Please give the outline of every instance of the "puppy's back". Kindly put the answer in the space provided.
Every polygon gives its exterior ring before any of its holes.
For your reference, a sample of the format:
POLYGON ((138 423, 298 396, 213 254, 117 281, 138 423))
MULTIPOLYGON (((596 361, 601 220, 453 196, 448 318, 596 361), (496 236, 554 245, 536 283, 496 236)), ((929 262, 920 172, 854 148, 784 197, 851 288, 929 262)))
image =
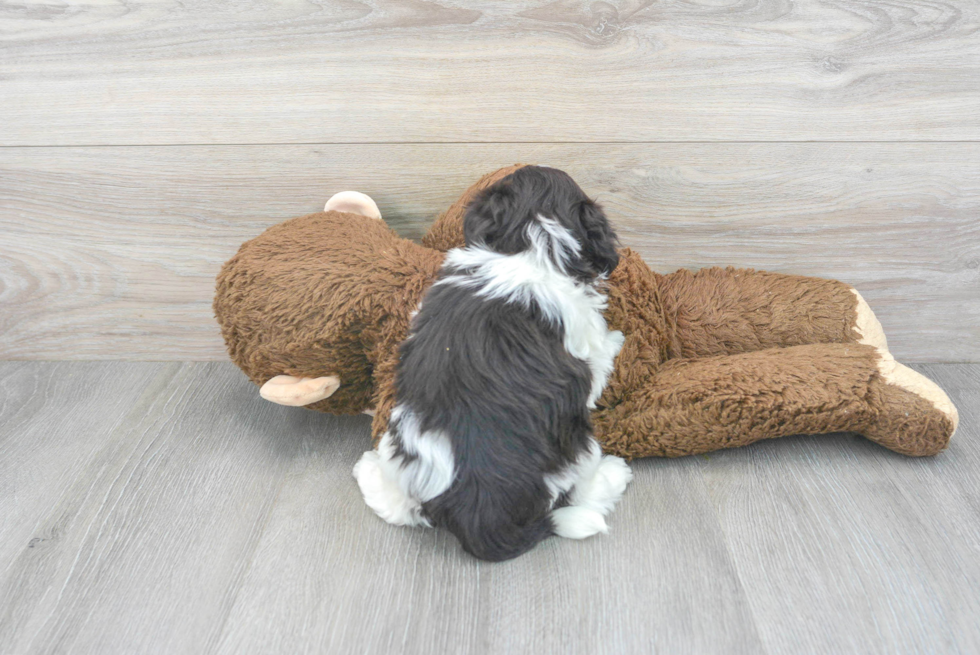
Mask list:
POLYGON ((430 431, 448 436, 455 466, 453 482, 445 492, 423 504, 425 515, 436 525, 450 529, 468 552, 483 559, 498 561, 518 556, 554 532, 549 515, 553 499, 544 476, 561 470, 587 446, 591 431, 587 403, 592 381, 588 364, 570 355, 564 347, 561 327, 551 324, 533 304, 527 306, 477 295, 472 289, 448 284, 431 288, 413 325, 413 336, 403 344, 396 385, 399 403, 417 413, 420 433, 430 431))

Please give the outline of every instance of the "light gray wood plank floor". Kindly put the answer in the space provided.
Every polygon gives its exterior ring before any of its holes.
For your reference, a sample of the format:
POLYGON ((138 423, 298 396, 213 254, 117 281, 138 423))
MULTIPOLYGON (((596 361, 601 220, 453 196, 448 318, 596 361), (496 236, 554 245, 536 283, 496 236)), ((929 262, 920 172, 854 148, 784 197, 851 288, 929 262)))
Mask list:
POLYGON ((479 652, 678 653, 978 652, 980 644, 980 399, 980 364, 917 365, 947 389, 962 414, 961 428, 947 451, 932 459, 905 459, 853 435, 788 438, 701 457, 634 461, 635 480, 611 520, 611 534, 582 542, 551 539, 518 560, 492 565, 469 559, 447 533, 389 527, 363 506, 350 469, 369 441, 367 417, 334 417, 264 403, 238 370, 226 363, 0 362, 0 653, 475 653, 479 652))

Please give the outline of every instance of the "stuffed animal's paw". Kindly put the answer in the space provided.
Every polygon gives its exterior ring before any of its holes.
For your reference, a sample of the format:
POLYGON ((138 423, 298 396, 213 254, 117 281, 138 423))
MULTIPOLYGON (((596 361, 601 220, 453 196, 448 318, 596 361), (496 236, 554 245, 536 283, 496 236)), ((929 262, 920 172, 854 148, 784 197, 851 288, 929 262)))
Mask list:
MULTIPOLYGON (((895 405, 892 412, 885 412, 883 416, 890 417, 895 413, 901 420, 897 422, 906 425, 906 432, 913 421, 922 424, 911 431, 922 433, 918 436, 924 440, 928 431, 936 432, 934 425, 927 430, 926 426, 934 424, 948 424, 937 437, 935 447, 925 449, 927 454, 934 454, 946 444, 957 428, 959 419, 957 409, 948 396, 937 384, 925 376, 897 362, 889 351, 882 326, 865 300, 856 290, 851 289, 857 299, 855 329, 859 336, 858 342, 875 348, 879 356, 878 369, 885 383, 909 393, 926 402, 925 404, 909 400, 903 406, 895 405), (926 415, 932 413, 929 404, 944 417, 935 420, 926 415)), ((897 398, 902 395, 894 389, 886 393, 890 400, 886 400, 886 404, 898 402, 897 398)))
POLYGON ((925 376, 910 368, 896 361, 889 354, 879 360, 878 366, 883 378, 888 384, 897 386, 916 395, 932 404, 938 410, 947 417, 952 427, 950 438, 958 426, 958 411, 946 393, 934 382, 925 376))

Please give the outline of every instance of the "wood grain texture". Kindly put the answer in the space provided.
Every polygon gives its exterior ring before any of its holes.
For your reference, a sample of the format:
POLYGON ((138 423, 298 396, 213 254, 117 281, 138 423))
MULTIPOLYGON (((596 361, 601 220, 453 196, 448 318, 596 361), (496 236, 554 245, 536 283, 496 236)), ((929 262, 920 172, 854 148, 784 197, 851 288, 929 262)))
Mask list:
POLYGON ((466 555, 449 533, 429 530, 394 529, 366 510, 350 471, 366 444, 359 438, 339 457, 334 442, 321 441, 318 455, 289 478, 223 634, 217 653, 314 653, 358 651, 365 653, 601 653, 680 652, 760 652, 761 644, 740 582, 701 482, 697 461, 639 466, 630 497, 610 520, 611 537, 580 542, 552 538, 528 555, 503 564, 482 563, 466 555), (312 525, 309 538, 297 539, 291 525, 312 525), (302 598, 310 613, 296 613, 292 599, 302 598))
POLYGON ((14 402, 0 405, 1 466, 45 472, 30 485, 0 487, 0 524, 4 531, 0 551, 0 651, 7 653, 325 653, 486 653, 490 652, 649 653, 976 652, 980 644, 980 510, 980 365, 917 365, 946 388, 961 410, 961 425, 948 450, 936 458, 907 459, 850 435, 788 438, 703 457, 633 462, 635 479, 610 521, 611 534, 582 542, 552 539, 517 560, 498 565, 474 561, 444 532, 389 527, 363 505, 350 469, 370 441, 367 417, 339 418, 264 403, 231 364, 0 362, 0 386, 14 402), (73 439, 61 456, 52 447, 73 439))
POLYGON ((655 271, 726 264, 841 279, 858 287, 876 311, 897 357, 912 361, 980 361, 980 144, 551 144, 155 147, 127 148, 0 148, 0 347, 0 359, 101 359, 218 360, 226 358, 210 306, 215 274, 241 243, 278 221, 321 209, 325 199, 338 190, 357 189, 376 198, 387 221, 404 236, 418 239, 440 211, 483 173, 519 160, 563 167, 604 204, 624 243, 637 249, 655 271))
POLYGON ((112 436, 125 430, 126 421, 146 410, 173 377, 180 364, 70 363, 29 362, 20 364, 0 363, 0 375, 3 403, 0 412, 0 489, 0 584, 8 601, 0 605, 0 652, 17 653, 42 615, 36 612, 39 603, 48 612, 67 571, 73 564, 73 558, 51 557, 51 552, 61 552, 93 527, 83 509, 89 504, 106 498, 106 476, 119 472, 111 467, 113 457, 112 436))
MULTIPOLYGON (((199 652, 210 636, 219 633, 239 580, 251 562, 252 553, 295 451, 295 441, 276 437, 288 422, 277 430, 268 421, 268 407, 256 406, 250 414, 233 411, 246 383, 224 365, 114 364, 121 377, 134 367, 153 382, 135 387, 138 398, 109 430, 93 426, 94 419, 113 408, 104 402, 71 408, 67 416, 79 431, 51 435, 51 441, 73 439, 78 452, 84 447, 96 454, 78 462, 70 473, 22 493, 26 498, 5 499, 2 523, 22 518, 23 510, 33 503, 35 516, 31 517, 33 538, 3 543, 6 565, 0 585, 5 591, 0 616, 0 651, 7 653, 100 653, 199 652), (244 441, 240 435, 258 420, 268 428, 244 441), (34 496, 57 492, 49 507, 38 508, 34 496)), ((101 384, 105 365, 75 363, 75 382, 84 387, 101 384)), ((52 379, 45 388, 58 390, 57 377, 66 365, 33 363, 34 371, 48 371, 52 379)), ((30 431, 11 424, 7 439, 23 448, 30 442, 30 431)), ((45 468, 50 461, 41 450, 28 465, 45 468)), ((72 395, 63 391, 44 400, 54 406, 72 395)), ((18 370, 6 380, 16 386, 18 370)))
POLYGON ((785 439, 710 456, 703 468, 705 482, 727 539, 767 652, 853 652, 872 653, 927 652, 972 653, 980 649, 980 635, 975 618, 980 614, 980 492, 975 473, 980 457, 978 424, 980 404, 980 369, 974 365, 925 365, 915 367, 945 388, 962 411, 961 428, 945 452, 934 458, 908 459, 856 437, 785 439))
POLYGON ((64 499, 62 482, 77 477, 99 460, 102 442, 89 436, 114 432, 145 399, 140 394, 148 387, 157 388, 172 377, 177 364, 158 364, 146 365, 104 362, 94 362, 82 364, 26 362, 18 364, 6 363, 0 366, 0 517, 0 571, 6 570, 14 556, 20 554, 25 545, 31 548, 61 536, 65 527, 61 522, 46 526, 51 531, 47 534, 36 524, 50 509, 64 499))
POLYGON ((980 8, 970 0, 901 0, 879 3, 768 0, 738 3, 631 0, 592 1, 332 0, 302 3, 194 3, 128 0, 110 3, 4 3, 0 17, 0 79, 3 85, 0 145, 177 144, 351 142, 826 140, 975 140, 980 138, 980 8))

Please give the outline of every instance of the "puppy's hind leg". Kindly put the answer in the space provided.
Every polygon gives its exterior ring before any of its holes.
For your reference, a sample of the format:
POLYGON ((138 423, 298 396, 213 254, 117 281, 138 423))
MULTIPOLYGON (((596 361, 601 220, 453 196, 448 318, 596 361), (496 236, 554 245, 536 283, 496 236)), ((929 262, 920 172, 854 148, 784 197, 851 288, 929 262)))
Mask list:
POLYGON ((610 513, 624 493, 627 486, 632 479, 632 472, 628 464, 622 458, 611 455, 603 455, 591 478, 579 480, 572 492, 572 501, 575 505, 592 509, 604 515, 610 513))
POLYGON ((404 526, 421 526, 430 527, 429 523, 421 514, 421 503, 416 499, 410 497, 399 486, 397 478, 390 470, 393 466, 397 468, 398 463, 391 460, 391 434, 386 434, 379 445, 378 449, 365 452, 354 467, 353 472, 366 503, 377 515, 390 524, 404 526))
POLYGON ((592 439, 589 452, 583 454, 575 466, 578 476, 569 494, 569 505, 552 511, 552 521, 557 535, 568 538, 582 539, 601 532, 605 533, 609 531, 604 518, 614 507, 623 494, 632 477, 631 469, 623 459, 612 455, 602 455, 599 443, 592 439))

